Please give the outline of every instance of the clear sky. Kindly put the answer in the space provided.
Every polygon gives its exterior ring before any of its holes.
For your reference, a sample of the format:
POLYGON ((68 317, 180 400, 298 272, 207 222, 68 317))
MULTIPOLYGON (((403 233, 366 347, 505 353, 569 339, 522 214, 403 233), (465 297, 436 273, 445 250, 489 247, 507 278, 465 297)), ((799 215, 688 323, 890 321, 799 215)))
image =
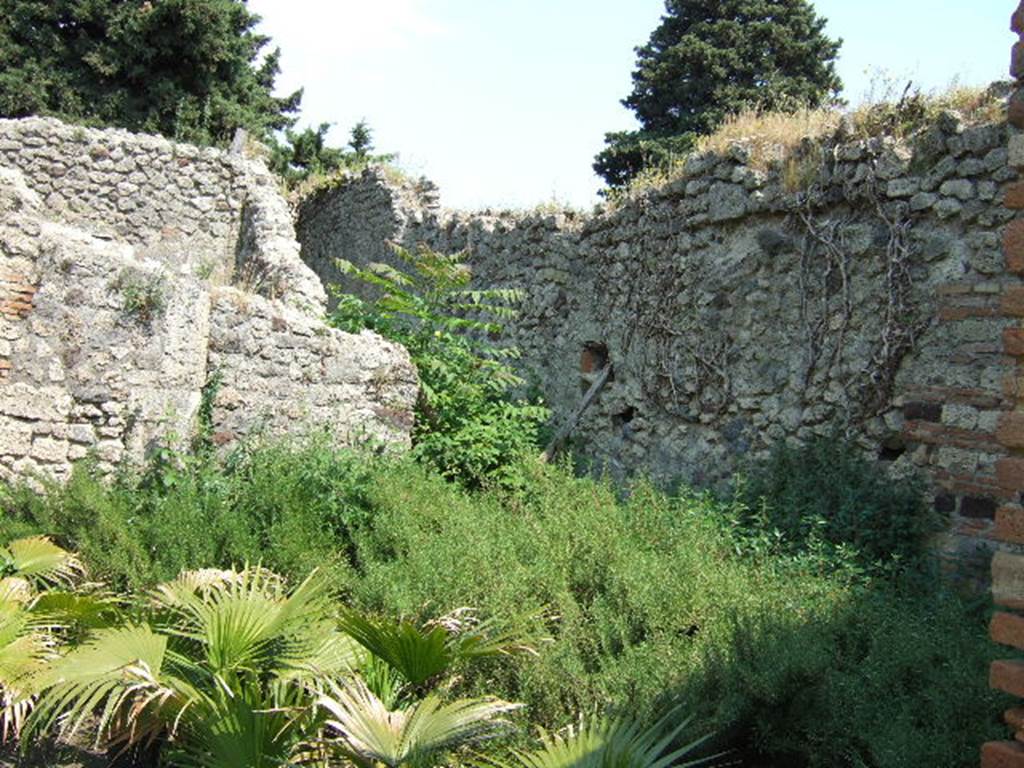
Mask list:
MULTIPOLYGON (((364 117, 373 129, 377 151, 399 152, 399 164, 410 173, 427 176, 440 185, 443 204, 454 207, 527 207, 554 199, 584 208, 596 201, 600 182, 591 169, 592 157, 602 148, 604 132, 637 127, 631 113, 618 102, 630 92, 635 46, 644 43, 665 9, 663 0, 249 0, 249 7, 264 18, 261 28, 282 50, 281 91, 305 87, 301 125, 333 122, 332 144, 345 144, 351 126, 364 117)), ((844 39, 838 64, 849 102, 862 100, 877 70, 936 89, 956 79, 965 84, 987 83, 1005 77, 1013 38, 1007 25, 1016 0, 817 0, 814 7, 828 19, 828 34, 844 39)))

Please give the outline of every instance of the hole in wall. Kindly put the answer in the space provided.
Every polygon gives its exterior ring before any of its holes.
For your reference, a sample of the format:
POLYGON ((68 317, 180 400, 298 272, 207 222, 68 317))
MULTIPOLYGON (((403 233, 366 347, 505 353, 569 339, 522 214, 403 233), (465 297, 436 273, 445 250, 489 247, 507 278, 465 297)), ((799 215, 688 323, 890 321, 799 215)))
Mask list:
MULTIPOLYGON (((581 394, 586 394, 596 379, 598 374, 606 367, 611 365, 608 347, 604 342, 589 341, 584 343, 580 358, 580 386, 581 394)), ((607 382, 614 382, 614 368, 609 373, 607 382)))
POLYGON ((622 429, 631 422, 632 422, 636 415, 636 410, 634 406, 629 406, 623 411, 612 416, 612 424, 617 429, 622 429))
POLYGON ((878 457, 880 461, 887 462, 893 462, 897 460, 906 453, 907 447, 901 436, 897 435, 892 435, 883 442, 879 450, 878 457))
POLYGON ((600 342, 588 342, 584 344, 580 360, 580 372, 583 374, 596 373, 603 369, 609 362, 609 354, 607 345, 600 342))

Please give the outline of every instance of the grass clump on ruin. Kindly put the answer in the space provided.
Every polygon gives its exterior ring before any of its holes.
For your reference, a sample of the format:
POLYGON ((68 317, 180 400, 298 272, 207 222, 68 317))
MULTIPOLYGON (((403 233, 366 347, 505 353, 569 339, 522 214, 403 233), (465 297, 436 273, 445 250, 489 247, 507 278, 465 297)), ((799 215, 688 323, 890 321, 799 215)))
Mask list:
POLYGON ((124 314, 147 327, 164 314, 167 308, 167 296, 168 288, 166 278, 162 273, 152 273, 126 267, 117 275, 110 288, 120 294, 124 314))
MULTIPOLYGON (((40 495, 16 486, 3 489, 0 540, 43 533, 78 553, 94 580, 119 593, 141 593, 192 568, 228 568, 257 562, 297 585, 314 569, 344 604, 373 616, 401 617, 415 627, 468 606, 476 617, 539 639, 534 654, 509 654, 461 670, 446 694, 456 698, 490 695, 525 704, 524 718, 555 732, 575 722, 579 713, 626 712, 645 721, 679 705, 695 716, 694 733, 716 733, 707 748, 759 766, 969 766, 976 757, 977 744, 998 734, 999 695, 987 690, 985 670, 995 650, 986 638, 984 615, 941 587, 941 580, 894 580, 866 571, 861 560, 840 548, 801 544, 771 526, 750 523, 743 503, 684 490, 671 496, 640 480, 624 492, 604 480, 575 477, 568 467, 525 463, 519 470, 528 482, 512 491, 495 488, 468 492, 412 458, 338 451, 324 435, 304 441, 249 444, 226 456, 189 454, 105 481, 81 464, 68 484, 40 495)), ((529 746, 525 724, 501 745, 529 746)))
POLYGON ((741 152, 745 166, 762 173, 779 172, 788 191, 803 189, 806 185, 805 175, 810 171, 815 173, 825 147, 839 143, 886 137, 897 141, 906 140, 935 124, 944 113, 955 113, 966 126, 996 123, 1005 119, 1005 99, 999 83, 986 87, 969 87, 954 83, 944 90, 927 92, 911 82, 899 89, 893 80, 876 81, 864 103, 852 108, 835 107, 803 108, 788 112, 767 112, 752 106, 728 117, 712 134, 695 138, 692 152, 670 156, 666 161, 647 167, 637 175, 627 187, 609 193, 610 202, 616 204, 689 177, 687 165, 691 157, 710 155, 726 157, 734 150, 741 152))

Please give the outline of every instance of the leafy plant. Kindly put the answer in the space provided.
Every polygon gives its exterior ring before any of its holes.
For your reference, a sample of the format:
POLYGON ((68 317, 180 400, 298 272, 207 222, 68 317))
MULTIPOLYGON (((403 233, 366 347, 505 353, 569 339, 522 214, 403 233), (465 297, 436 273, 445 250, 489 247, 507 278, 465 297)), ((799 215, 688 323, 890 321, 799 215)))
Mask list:
POLYGON ((147 274, 140 271, 126 268, 114 280, 112 287, 120 292, 122 296, 124 312, 144 325, 148 326, 166 310, 166 280, 162 274, 147 274))
POLYGON ((937 521, 926 503, 922 483, 916 478, 894 479, 882 468, 865 458, 856 445, 837 436, 817 438, 798 448, 781 442, 775 446, 767 459, 751 468, 745 482, 739 486, 741 498, 747 503, 744 524, 749 528, 765 530, 778 529, 786 541, 802 547, 817 538, 836 546, 845 545, 855 548, 867 563, 918 562, 924 556, 927 537, 938 529, 937 521))
POLYGON ((76 556, 59 547, 45 537, 30 537, 11 541, 0 550, 3 574, 0 578, 0 694, 2 698, 0 717, 4 739, 21 731, 27 716, 34 706, 39 688, 37 678, 56 656, 58 647, 73 636, 76 626, 100 626, 111 604, 102 597, 73 591, 84 576, 84 568, 76 556))
POLYGON ((521 292, 511 289, 470 289, 471 272, 462 254, 442 255, 422 245, 414 252, 395 246, 395 253, 410 268, 407 273, 386 264, 372 264, 363 269, 345 261, 337 262, 344 273, 368 286, 376 297, 368 302, 334 289, 339 302, 332 317, 335 326, 353 332, 367 327, 407 347, 420 375, 421 391, 413 437, 415 455, 437 468, 444 476, 474 488, 491 483, 511 488, 523 484, 515 459, 537 446, 541 428, 551 414, 539 401, 530 401, 511 395, 524 381, 512 371, 509 361, 518 358, 518 350, 491 342, 503 329, 502 322, 515 316, 514 305, 522 299, 521 292))
POLYGON ((404 765, 424 765, 431 755, 441 750, 493 737, 508 729, 510 724, 502 715, 518 709, 520 705, 491 698, 457 700, 445 703, 435 692, 402 709, 390 710, 357 677, 345 684, 332 686, 330 694, 322 696, 317 703, 330 714, 326 724, 329 734, 325 742, 329 751, 347 757, 358 765, 371 768, 380 764, 392 768, 404 765))
POLYGON ((533 647, 520 633, 500 630, 493 619, 481 622, 475 620, 469 611, 464 609, 421 627, 410 621, 368 616, 352 610, 343 611, 340 623, 341 628, 380 661, 385 663, 413 686, 421 686, 452 670, 454 665, 461 662, 514 653, 535 653, 533 647))
POLYGON ((680 712, 679 708, 674 708, 650 726, 644 727, 637 719, 623 716, 581 719, 578 726, 571 728, 564 734, 540 731, 541 747, 530 751, 516 749, 513 760, 493 761, 498 768, 684 768, 689 766, 710 765, 720 761, 722 755, 693 758, 694 754, 711 736, 704 736, 682 746, 674 745, 677 739, 693 721, 692 717, 683 718, 670 727, 670 721, 678 719, 680 712))
POLYGON ((184 573, 177 580, 158 586, 139 617, 129 618, 121 625, 99 631, 53 663, 39 676, 38 685, 43 693, 29 720, 29 730, 36 734, 56 727, 66 738, 88 727, 99 744, 138 744, 163 735, 173 743, 172 762, 178 765, 228 765, 279 766, 294 752, 309 723, 309 706, 324 679, 347 673, 359 659, 354 643, 334 627, 332 596, 315 574, 288 592, 279 576, 252 566, 240 571, 201 571, 184 573))

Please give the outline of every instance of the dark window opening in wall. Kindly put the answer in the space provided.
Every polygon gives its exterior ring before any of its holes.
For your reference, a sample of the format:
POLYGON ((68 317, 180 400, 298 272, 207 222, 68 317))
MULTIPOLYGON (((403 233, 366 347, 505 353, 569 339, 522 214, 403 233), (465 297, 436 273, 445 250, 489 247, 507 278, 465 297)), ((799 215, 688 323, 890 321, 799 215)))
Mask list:
MULTIPOLYGON (((580 359, 580 386, 581 394, 585 395, 602 371, 611 364, 609 353, 607 345, 601 342, 587 341, 583 347, 580 359)), ((608 374, 607 382, 614 381, 614 370, 608 374)))
POLYGON ((586 342, 583 347, 580 362, 580 372, 584 374, 597 373, 603 369, 609 362, 609 354, 607 345, 599 342, 586 342))
POLYGON ((633 406, 629 406, 623 411, 612 416, 612 420, 613 426, 617 429, 622 429, 631 422, 632 422, 636 415, 636 410, 633 406))
POLYGON ((879 460, 885 462, 893 462, 897 460, 906 453, 907 447, 901 436, 891 436, 882 443, 878 456, 879 460))

